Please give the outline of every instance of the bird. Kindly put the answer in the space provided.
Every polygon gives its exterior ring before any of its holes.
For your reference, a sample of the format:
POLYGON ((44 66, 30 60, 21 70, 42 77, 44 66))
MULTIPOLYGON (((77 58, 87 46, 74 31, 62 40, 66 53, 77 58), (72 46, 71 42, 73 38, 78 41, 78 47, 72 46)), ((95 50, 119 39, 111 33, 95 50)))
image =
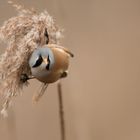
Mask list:
POLYGON ((74 56, 70 51, 65 48, 64 47, 53 44, 50 44, 39 47, 36 49, 34 51, 31 56, 29 60, 29 65, 31 69, 32 76, 33 76, 40 81, 44 83, 51 83, 55 82, 61 78, 63 78, 67 76, 69 63, 69 59, 70 55, 72 57, 74 56))
POLYGON ((34 50, 29 59, 29 64, 31 71, 32 78, 33 77, 37 79, 41 82, 45 84, 44 85, 41 89, 40 93, 38 95, 34 100, 38 100, 40 96, 42 96, 48 85, 49 84, 53 83, 62 78, 63 78, 67 77, 68 73, 69 62, 69 58, 74 56, 73 53, 69 51, 69 50, 64 47, 54 44, 45 44, 44 46, 38 47, 34 50))

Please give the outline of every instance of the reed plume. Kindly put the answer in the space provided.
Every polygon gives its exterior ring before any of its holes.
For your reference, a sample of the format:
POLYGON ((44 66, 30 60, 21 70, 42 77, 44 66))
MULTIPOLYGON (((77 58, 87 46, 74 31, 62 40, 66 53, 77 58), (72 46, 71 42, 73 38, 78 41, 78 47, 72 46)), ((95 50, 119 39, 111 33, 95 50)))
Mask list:
POLYGON ((21 75, 25 73, 25 74, 30 75, 31 73, 28 63, 29 58, 31 54, 38 46, 42 46, 48 42, 48 41, 45 35, 44 35, 47 30, 49 37, 49 43, 58 44, 59 44, 61 37, 61 32, 62 30, 57 27, 53 19, 48 13, 49 12, 45 11, 38 13, 33 9, 25 9, 23 6, 15 4, 11 1, 8 2, 15 8, 17 12, 16 16, 11 18, 4 22, 2 26, 0 28, 0 41, 6 43, 7 47, 6 46, 5 51, 0 57, 0 94, 3 99, 4 99, 3 108, 1 112, 3 115, 7 115, 6 111, 11 101, 11 99, 21 93, 23 86, 29 84, 26 82, 21 81, 21 75))

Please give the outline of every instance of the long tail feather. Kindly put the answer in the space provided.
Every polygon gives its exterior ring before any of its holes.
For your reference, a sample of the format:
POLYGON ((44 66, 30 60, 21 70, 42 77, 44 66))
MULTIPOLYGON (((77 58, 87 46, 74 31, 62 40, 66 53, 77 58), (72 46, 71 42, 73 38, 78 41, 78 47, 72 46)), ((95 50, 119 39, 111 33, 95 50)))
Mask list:
POLYGON ((33 102, 35 103, 39 101, 39 100, 44 94, 48 86, 48 84, 44 84, 46 83, 42 84, 40 89, 39 92, 36 93, 33 97, 33 102))

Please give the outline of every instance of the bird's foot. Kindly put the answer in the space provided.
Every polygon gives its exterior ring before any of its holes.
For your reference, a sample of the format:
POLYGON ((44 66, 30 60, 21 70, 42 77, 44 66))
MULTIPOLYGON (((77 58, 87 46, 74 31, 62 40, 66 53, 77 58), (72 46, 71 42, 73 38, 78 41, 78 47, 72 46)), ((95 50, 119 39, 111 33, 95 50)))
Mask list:
POLYGON ((61 78, 64 78, 68 76, 68 71, 66 71, 61 74, 61 78))
POLYGON ((21 74, 20 79, 20 81, 24 83, 31 79, 36 78, 33 76, 28 76, 28 75, 24 73, 25 74, 21 74))

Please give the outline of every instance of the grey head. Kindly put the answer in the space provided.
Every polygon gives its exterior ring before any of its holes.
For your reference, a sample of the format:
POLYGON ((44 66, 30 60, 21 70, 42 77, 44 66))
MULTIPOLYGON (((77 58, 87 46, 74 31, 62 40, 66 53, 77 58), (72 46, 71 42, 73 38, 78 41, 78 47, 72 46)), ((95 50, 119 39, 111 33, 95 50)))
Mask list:
POLYGON ((42 47, 44 48, 38 48, 34 50, 29 60, 29 66, 32 68, 36 68, 41 66, 45 68, 45 69, 49 71, 53 67, 54 63, 54 57, 53 53, 51 49, 47 47, 42 47), (43 61, 46 59, 48 63, 47 64, 43 61))

